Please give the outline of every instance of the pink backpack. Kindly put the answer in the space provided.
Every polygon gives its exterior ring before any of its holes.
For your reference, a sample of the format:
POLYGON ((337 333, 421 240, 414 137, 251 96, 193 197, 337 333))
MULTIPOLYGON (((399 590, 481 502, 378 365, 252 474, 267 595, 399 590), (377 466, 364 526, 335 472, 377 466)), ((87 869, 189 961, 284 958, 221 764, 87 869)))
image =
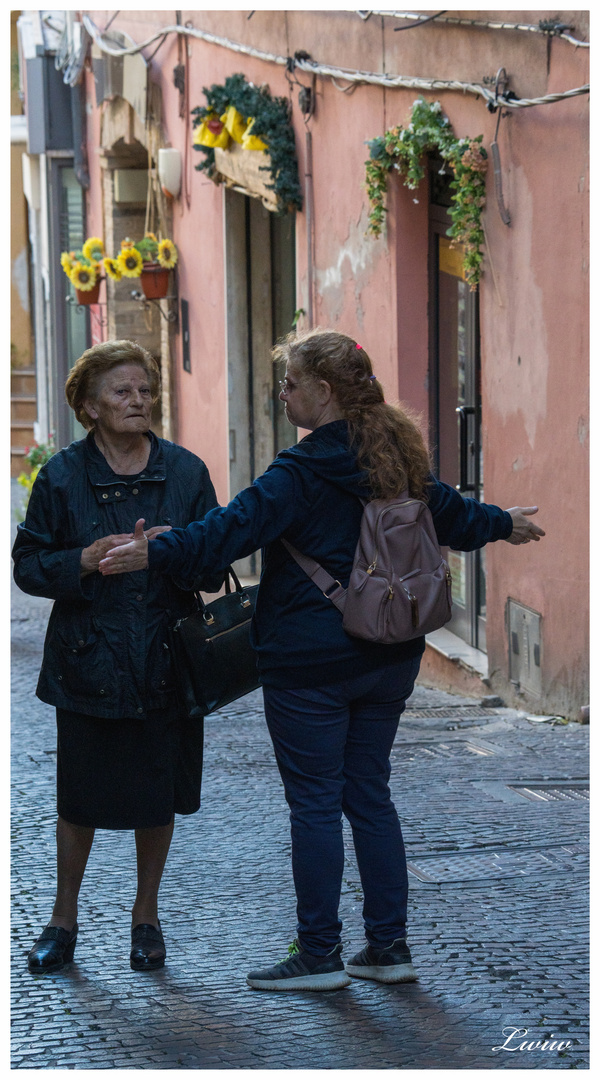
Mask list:
POLYGON ((343 627, 349 635, 384 644, 403 642, 439 629, 451 618, 451 574, 439 547, 431 514, 425 502, 406 493, 395 499, 376 499, 364 504, 360 533, 348 586, 345 590, 318 562, 304 555, 282 537, 281 541, 299 565, 343 614, 343 627))

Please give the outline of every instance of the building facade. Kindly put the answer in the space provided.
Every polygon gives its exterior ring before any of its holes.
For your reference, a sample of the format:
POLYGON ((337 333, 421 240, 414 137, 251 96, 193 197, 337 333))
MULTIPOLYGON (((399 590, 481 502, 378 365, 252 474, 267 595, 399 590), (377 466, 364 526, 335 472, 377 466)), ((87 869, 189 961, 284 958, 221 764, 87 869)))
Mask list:
POLYGON ((252 480, 296 434, 284 425, 268 349, 294 326, 338 327, 364 344, 390 400, 402 400, 421 414, 439 476, 469 496, 506 506, 537 506, 546 539, 519 549, 500 543, 481 553, 448 553, 454 580, 455 614, 449 628, 430 640, 422 672, 440 685, 477 693, 484 672, 487 690, 532 712, 576 716, 588 701, 588 13, 453 11, 408 19, 364 11, 65 12, 53 66, 71 100, 71 148, 31 144, 27 153, 55 198, 46 206, 49 295, 56 323, 45 329, 52 414, 63 441, 76 435, 60 403, 61 384, 83 341, 135 336, 160 358, 164 388, 156 428, 205 458, 223 502, 252 480), (301 196, 285 214, 271 186, 266 154, 234 142, 216 149, 213 174, 201 169, 196 108, 208 106, 205 91, 236 75, 288 102, 301 196), (152 305, 133 298, 131 280, 104 282, 99 304, 83 311, 60 296, 60 244, 82 234, 101 237, 111 253, 127 235, 138 239, 149 228, 173 239, 179 252, 168 298, 152 305), (487 164, 480 228, 481 278, 475 290, 469 244, 450 244, 458 174, 444 155, 450 137, 487 164), (365 161, 402 134, 423 139, 422 180, 412 189, 393 167, 383 179, 383 227, 378 230, 368 194, 365 161), (181 187, 172 198, 158 173, 161 147, 180 151, 181 187))

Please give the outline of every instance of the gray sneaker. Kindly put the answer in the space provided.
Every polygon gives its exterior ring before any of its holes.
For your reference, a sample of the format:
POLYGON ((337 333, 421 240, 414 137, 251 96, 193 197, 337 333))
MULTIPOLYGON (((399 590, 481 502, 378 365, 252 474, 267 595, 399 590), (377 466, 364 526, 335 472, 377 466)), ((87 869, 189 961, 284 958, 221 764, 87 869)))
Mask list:
POLYGON ((346 964, 346 970, 350 976, 359 978, 370 979, 385 983, 394 983, 415 981, 418 977, 413 967, 409 947, 404 939, 396 939, 391 945, 384 949, 379 949, 369 944, 346 964))
POLYGON ((297 939, 288 947, 288 957, 272 967, 250 972, 247 977, 248 985, 254 989, 279 991, 290 990, 299 990, 320 991, 341 989, 351 984, 351 980, 347 974, 340 956, 342 949, 341 944, 336 945, 332 951, 325 956, 314 956, 303 949, 297 939))

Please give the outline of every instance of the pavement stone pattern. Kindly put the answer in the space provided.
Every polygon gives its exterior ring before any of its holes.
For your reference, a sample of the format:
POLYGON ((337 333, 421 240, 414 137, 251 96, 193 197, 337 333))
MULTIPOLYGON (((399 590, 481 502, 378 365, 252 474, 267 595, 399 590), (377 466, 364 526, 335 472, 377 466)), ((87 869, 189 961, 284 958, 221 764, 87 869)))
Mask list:
MULTIPOLYGON (((244 977, 250 968, 283 958, 295 933, 295 907, 291 876, 288 814, 264 719, 260 690, 207 718, 203 806, 197 815, 178 819, 161 891, 161 919, 169 952, 164 970, 137 974, 128 968, 130 908, 136 890, 133 833, 97 832, 82 890, 75 962, 54 975, 33 978, 26 970, 26 954, 50 915, 54 895, 55 761, 55 712, 34 695, 50 601, 26 596, 12 586, 13 681, 12 802, 12 1069, 588 1069, 587 808, 588 728, 578 724, 533 723, 512 709, 482 707, 475 701, 416 686, 393 749, 392 791, 401 818, 411 873, 409 941, 419 980, 413 984, 385 986, 359 979, 337 993, 261 992, 247 988, 244 977)), ((360 884, 349 829, 341 909, 345 958, 363 946, 360 884)))

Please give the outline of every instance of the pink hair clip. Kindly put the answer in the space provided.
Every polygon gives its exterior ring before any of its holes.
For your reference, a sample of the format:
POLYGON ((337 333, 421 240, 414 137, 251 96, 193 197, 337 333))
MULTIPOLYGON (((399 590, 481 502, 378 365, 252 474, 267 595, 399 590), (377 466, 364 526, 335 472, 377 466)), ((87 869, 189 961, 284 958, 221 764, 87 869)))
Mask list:
POLYGON ((362 345, 361 345, 357 343, 356 344, 356 348, 358 349, 362 349, 362 345))

